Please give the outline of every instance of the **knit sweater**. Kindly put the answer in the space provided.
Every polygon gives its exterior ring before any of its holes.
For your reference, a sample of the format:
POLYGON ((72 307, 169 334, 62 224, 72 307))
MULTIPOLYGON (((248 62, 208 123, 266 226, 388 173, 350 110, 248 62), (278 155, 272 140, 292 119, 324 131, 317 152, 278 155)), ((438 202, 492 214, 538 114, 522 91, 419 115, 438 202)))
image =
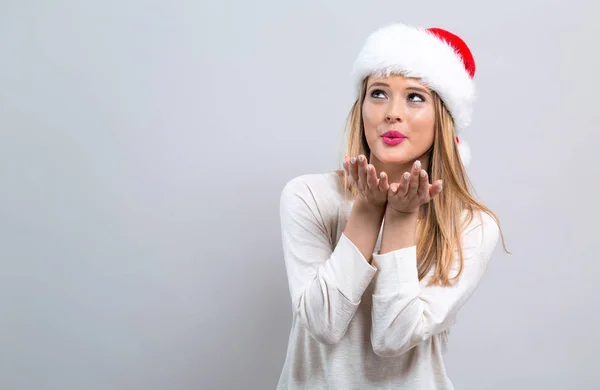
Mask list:
MULTIPOLYGON (((443 362, 449 331, 459 311, 476 289, 485 271, 498 240, 499 230, 493 219, 485 213, 477 213, 463 233, 464 268, 461 277, 450 287, 426 286, 432 272, 419 282, 415 245, 380 255, 381 231, 370 264, 348 237, 343 234, 353 202, 345 199, 338 174, 332 172, 299 176, 288 182, 281 193, 280 209, 283 251, 293 311, 292 324, 286 356, 277 389, 333 389, 338 390, 365 389, 454 389, 443 362)), ((451 275, 460 269, 457 254, 451 275)))

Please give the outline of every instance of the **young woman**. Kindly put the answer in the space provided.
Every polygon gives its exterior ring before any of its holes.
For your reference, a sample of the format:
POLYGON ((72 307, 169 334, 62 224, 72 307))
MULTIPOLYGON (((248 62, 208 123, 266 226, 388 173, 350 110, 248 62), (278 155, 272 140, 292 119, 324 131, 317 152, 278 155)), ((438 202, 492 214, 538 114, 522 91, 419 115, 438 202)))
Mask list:
POLYGON ((455 317, 480 283, 500 234, 497 218, 489 209, 473 197, 465 170, 467 150, 456 135, 470 124, 473 98, 475 65, 469 49, 459 37, 442 29, 422 29, 396 24, 375 31, 367 40, 354 65, 357 99, 350 113, 347 152, 342 171, 296 177, 285 186, 281 196, 281 224, 284 255, 293 307, 293 320, 287 355, 277 389, 453 389, 442 358, 455 317))

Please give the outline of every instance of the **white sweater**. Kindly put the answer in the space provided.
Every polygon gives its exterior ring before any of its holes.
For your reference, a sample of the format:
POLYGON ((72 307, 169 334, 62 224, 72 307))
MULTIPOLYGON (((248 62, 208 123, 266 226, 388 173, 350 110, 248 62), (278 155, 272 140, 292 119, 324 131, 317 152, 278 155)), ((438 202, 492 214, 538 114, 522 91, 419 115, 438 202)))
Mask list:
MULTIPOLYGON (((366 389, 454 389, 447 375, 442 357, 447 343, 449 329, 453 325, 457 313, 475 290, 486 268, 498 240, 499 230, 492 217, 480 212, 465 230, 463 243, 464 267, 462 277, 451 287, 426 287, 428 277, 419 283, 415 246, 379 255, 381 232, 370 265, 355 246, 343 233, 352 205, 352 201, 345 201, 337 174, 332 173, 305 175, 290 180, 282 191, 280 207, 283 250, 292 302, 293 318, 287 353, 277 389, 333 389, 337 390, 366 389)), ((459 270, 457 261, 453 271, 459 270)))

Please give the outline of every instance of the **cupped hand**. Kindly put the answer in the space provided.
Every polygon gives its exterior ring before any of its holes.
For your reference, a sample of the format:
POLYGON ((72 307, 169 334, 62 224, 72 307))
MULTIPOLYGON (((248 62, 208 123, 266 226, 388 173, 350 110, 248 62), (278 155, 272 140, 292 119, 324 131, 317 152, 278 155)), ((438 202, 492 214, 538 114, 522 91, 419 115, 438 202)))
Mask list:
POLYGON ((389 185, 387 176, 383 171, 378 177, 375 167, 367 162, 367 158, 363 155, 359 155, 358 158, 345 156, 343 167, 348 177, 349 184, 358 192, 356 200, 365 202, 374 206, 384 206, 387 200, 389 185))
POLYGON ((413 165, 411 172, 405 172, 402 177, 399 183, 392 183, 389 188, 387 202, 387 207, 399 212, 407 214, 417 213, 421 205, 427 203, 436 196, 440 194, 442 190, 442 180, 438 180, 433 184, 429 184, 429 180, 427 172, 421 168, 421 163, 417 160, 413 165))

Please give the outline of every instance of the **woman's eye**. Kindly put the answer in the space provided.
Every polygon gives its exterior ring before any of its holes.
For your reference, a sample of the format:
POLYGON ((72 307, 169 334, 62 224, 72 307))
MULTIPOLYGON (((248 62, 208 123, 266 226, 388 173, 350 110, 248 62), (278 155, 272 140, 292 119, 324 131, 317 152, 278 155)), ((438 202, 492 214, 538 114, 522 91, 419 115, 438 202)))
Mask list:
POLYGON ((384 98, 385 96, 384 92, 381 90, 380 90, 376 89, 378 90, 373 90, 371 93, 371 97, 376 98, 384 98))
POLYGON ((425 102, 425 98, 421 95, 416 93, 413 93, 409 94, 409 100, 412 102, 425 102))

